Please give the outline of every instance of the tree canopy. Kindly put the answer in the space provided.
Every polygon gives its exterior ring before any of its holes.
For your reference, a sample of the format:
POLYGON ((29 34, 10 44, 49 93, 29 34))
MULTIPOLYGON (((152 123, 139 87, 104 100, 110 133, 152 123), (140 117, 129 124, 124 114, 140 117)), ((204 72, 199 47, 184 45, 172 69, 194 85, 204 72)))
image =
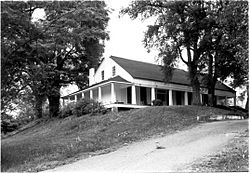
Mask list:
MULTIPOLYGON (((242 68, 242 62, 246 61, 247 57, 248 27, 247 13, 248 9, 248 3, 243 1, 168 1, 153 0, 149 1, 134 1, 126 8, 121 11, 122 14, 127 14, 132 18, 140 17, 144 20, 153 16, 157 18, 154 25, 149 25, 144 38, 145 47, 149 49, 156 47, 159 51, 159 57, 163 59, 164 65, 163 71, 168 82, 171 78, 173 69, 176 64, 178 59, 181 59, 188 67, 191 84, 193 91, 193 104, 200 104, 200 86, 204 84, 209 88, 209 94, 214 92, 215 84, 218 79, 222 80, 230 76, 236 79, 244 73, 246 68, 242 68), (205 83, 203 82, 204 74, 207 79, 205 83)), ((240 83, 240 80, 235 80, 240 83)))
MULTIPOLYGON (((19 40, 24 43, 16 47, 16 52, 12 54, 14 60, 20 63, 20 69, 15 68, 17 72, 22 74, 22 77, 17 80, 20 83, 16 84, 21 87, 20 82, 25 79, 27 85, 32 88, 34 95, 38 100, 42 100, 43 97, 47 97, 49 101, 50 112, 51 116, 57 116, 59 111, 60 99, 60 88, 71 83, 75 83, 81 87, 87 85, 87 79, 88 69, 97 65, 104 50, 104 40, 108 39, 108 33, 106 29, 109 18, 108 15, 108 10, 105 3, 101 1, 52 1, 37 3, 22 2, 23 6, 28 6, 23 9, 34 9, 39 8, 44 10, 45 14, 45 19, 35 22, 33 22, 26 12, 26 10, 22 10, 18 7, 19 3, 13 2, 1 2, 6 9, 12 8, 13 12, 27 15, 24 21, 26 21, 24 26, 9 28, 9 32, 19 32, 18 30, 29 28, 27 33, 24 37, 12 38, 11 46, 19 40), (24 51, 23 57, 19 51, 24 51)), ((1 37, 8 41, 12 34, 1 37)), ((11 53, 7 52, 4 55, 8 61, 11 53)), ((15 16, 11 16, 9 11, 4 12, 9 15, 9 18, 14 20, 15 16)), ((8 24, 2 23, 6 28, 8 24)), ((8 32, 8 29, 3 31, 8 32)), ((10 61, 10 66, 13 64, 10 61)), ((9 44, 3 43, 7 46, 9 44)))
POLYGON ((25 69, 30 57, 30 53, 31 49, 29 45, 36 36, 37 35, 37 31, 33 24, 30 22, 32 13, 40 4, 40 3, 33 4, 32 2, 1 2, 1 111, 3 112, 11 108, 10 102, 14 100, 27 85, 27 76, 23 73, 23 69, 25 69))

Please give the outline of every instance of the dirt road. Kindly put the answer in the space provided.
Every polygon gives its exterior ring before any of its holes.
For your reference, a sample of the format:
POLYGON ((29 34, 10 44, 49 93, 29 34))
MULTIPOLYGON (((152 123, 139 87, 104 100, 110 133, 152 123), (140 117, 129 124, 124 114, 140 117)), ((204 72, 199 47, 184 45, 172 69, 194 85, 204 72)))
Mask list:
POLYGON ((129 171, 138 172, 170 172, 183 171, 184 166, 198 159, 201 159, 209 154, 213 154, 219 151, 231 140, 238 134, 248 129, 248 120, 235 120, 233 121, 224 121, 202 124, 194 128, 163 137, 157 138, 135 143, 125 147, 121 148, 114 152, 89 158, 75 162, 75 163, 58 167, 52 170, 44 171, 47 172, 70 172, 74 171, 101 172, 131 172, 129 171), (156 143, 157 141, 162 148, 160 149, 156 149, 156 143))

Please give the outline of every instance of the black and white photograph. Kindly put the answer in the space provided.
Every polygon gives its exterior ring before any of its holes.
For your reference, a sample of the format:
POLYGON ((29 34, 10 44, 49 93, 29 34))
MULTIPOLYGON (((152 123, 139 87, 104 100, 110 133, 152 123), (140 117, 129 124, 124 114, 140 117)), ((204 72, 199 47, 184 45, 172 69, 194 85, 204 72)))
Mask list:
POLYGON ((249 12, 249 2, 232 0, 106 0, 102 1, 90 0, 16 1, 1 1, 1 172, 41 172, 45 173, 78 172, 90 173, 109 172, 141 172, 249 172, 249 12))

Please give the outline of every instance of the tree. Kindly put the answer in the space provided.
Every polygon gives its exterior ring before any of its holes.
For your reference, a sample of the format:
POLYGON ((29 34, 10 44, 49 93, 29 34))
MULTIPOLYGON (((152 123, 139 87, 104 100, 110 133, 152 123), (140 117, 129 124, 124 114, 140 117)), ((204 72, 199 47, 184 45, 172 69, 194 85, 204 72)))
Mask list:
POLYGON ((206 65, 205 72, 206 74, 204 78, 205 83, 208 89, 209 103, 210 107, 216 105, 215 92, 215 85, 218 80, 224 81, 225 79, 229 77, 234 79, 232 85, 234 88, 242 85, 247 82, 248 68, 248 48, 248 3, 243 1, 219 1, 211 4, 207 14, 213 14, 210 20, 212 24, 208 27, 206 32, 207 38, 204 43, 207 47, 207 56, 204 60, 206 65))
POLYGON ((13 109, 11 102, 20 96, 20 92, 26 88, 28 84, 27 81, 27 75, 23 74, 23 69, 25 69, 30 57, 30 53, 31 49, 30 44, 33 40, 37 39, 37 31, 33 24, 30 22, 33 11, 41 5, 41 2, 1 2, 1 52, 1 113, 5 113, 9 110, 13 109))
POLYGON ((69 2, 55 1, 53 2, 47 2, 44 8, 46 14, 45 19, 39 26, 43 34, 43 38, 38 40, 32 45, 34 56, 36 59, 34 69, 39 72, 39 81, 44 88, 45 93, 49 101, 49 110, 51 116, 57 116, 59 111, 60 99, 60 89, 61 87, 74 82, 77 84, 82 86, 87 85, 87 80, 88 69, 97 65, 104 49, 103 41, 108 38, 108 34, 105 30, 109 18, 105 3, 100 1, 86 2, 75 1, 69 2))
POLYGON ((199 1, 157 1, 135 1, 128 7, 122 10, 123 14, 128 13, 133 19, 141 15, 143 19, 153 16, 157 17, 155 24, 148 26, 148 29, 145 34, 145 38, 144 42, 146 47, 149 49, 155 46, 159 51, 159 57, 163 58, 164 66, 163 70, 165 74, 167 81, 171 79, 173 68, 179 57, 188 67, 190 80, 193 91, 192 104, 196 105, 200 105, 200 85, 199 76, 200 78, 199 64, 205 48, 202 44, 200 44, 203 38, 200 37, 200 33, 202 33, 206 25, 203 22, 206 15, 204 15, 205 7, 203 2, 199 1), (187 61, 183 57, 183 53, 182 53, 185 48, 186 50, 187 61))
POLYGON ((31 87, 33 95, 36 99, 36 107, 38 112, 38 116, 41 117, 41 100, 47 97, 49 101, 49 107, 51 116, 57 116, 59 111, 60 99, 60 89, 61 87, 74 82, 82 87, 87 84, 87 79, 88 69, 97 65, 104 49, 104 40, 108 38, 108 34, 105 30, 109 19, 108 14, 108 10, 104 2, 97 1, 91 2, 71 1, 67 2, 63 1, 56 1, 52 2, 2 2, 2 19, 4 15, 6 23, 2 23, 2 31, 4 31, 2 37, 2 57, 4 57, 3 63, 6 68, 2 74, 2 81, 16 75, 20 75, 14 80, 12 80, 2 88, 1 92, 8 96, 10 85, 16 91, 21 91, 27 86, 31 87), (36 8, 44 9, 46 14, 45 19, 37 22, 32 22, 31 17, 36 8))
POLYGON ((239 75, 240 68, 234 68, 240 63, 235 63, 237 60, 236 56, 239 51, 234 48, 235 46, 245 44, 245 40, 242 40, 242 35, 246 29, 246 21, 247 3, 245 2, 240 3, 224 1, 165 1, 153 0, 151 1, 136 1, 131 3, 130 6, 122 10, 121 13, 130 15, 131 18, 136 18, 140 15, 144 19, 154 16, 157 18, 155 24, 148 26, 148 29, 145 34, 144 46, 150 50, 152 47, 156 47, 159 51, 159 57, 163 58, 164 65, 163 69, 167 82, 171 79, 173 68, 179 58, 188 66, 190 80, 193 91, 193 99, 192 103, 196 105, 200 103, 200 86, 205 73, 206 82, 212 101, 214 97, 214 90, 217 79, 224 79, 232 74, 239 75), (242 34, 239 36, 235 37, 238 33, 242 34), (229 59, 233 56, 234 60, 229 59))

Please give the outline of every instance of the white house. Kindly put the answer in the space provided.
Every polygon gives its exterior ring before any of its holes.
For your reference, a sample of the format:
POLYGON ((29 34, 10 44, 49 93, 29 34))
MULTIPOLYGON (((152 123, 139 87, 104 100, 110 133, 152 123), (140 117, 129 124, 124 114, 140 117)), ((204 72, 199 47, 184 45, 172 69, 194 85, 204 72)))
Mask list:
MULTIPOLYGON (((69 102, 76 101, 82 98, 90 98, 101 102, 107 108, 116 108, 120 109, 133 108, 140 108, 152 105, 152 101, 156 99, 161 99, 164 105, 190 105, 192 98, 192 89, 190 85, 190 81, 188 78, 188 72, 178 69, 174 69, 172 80, 168 83, 164 83, 164 76, 159 65, 151 64, 112 56, 109 58, 105 58, 100 65, 97 70, 93 68, 89 70, 89 86, 84 89, 62 97, 63 101, 63 106, 69 102)), ((229 100, 235 105, 236 99, 236 93, 234 90, 222 83, 218 82, 217 81, 215 93, 217 100, 217 104, 227 104, 229 100)), ((205 87, 201 87, 201 102, 205 105, 208 101, 207 90, 205 87)))

